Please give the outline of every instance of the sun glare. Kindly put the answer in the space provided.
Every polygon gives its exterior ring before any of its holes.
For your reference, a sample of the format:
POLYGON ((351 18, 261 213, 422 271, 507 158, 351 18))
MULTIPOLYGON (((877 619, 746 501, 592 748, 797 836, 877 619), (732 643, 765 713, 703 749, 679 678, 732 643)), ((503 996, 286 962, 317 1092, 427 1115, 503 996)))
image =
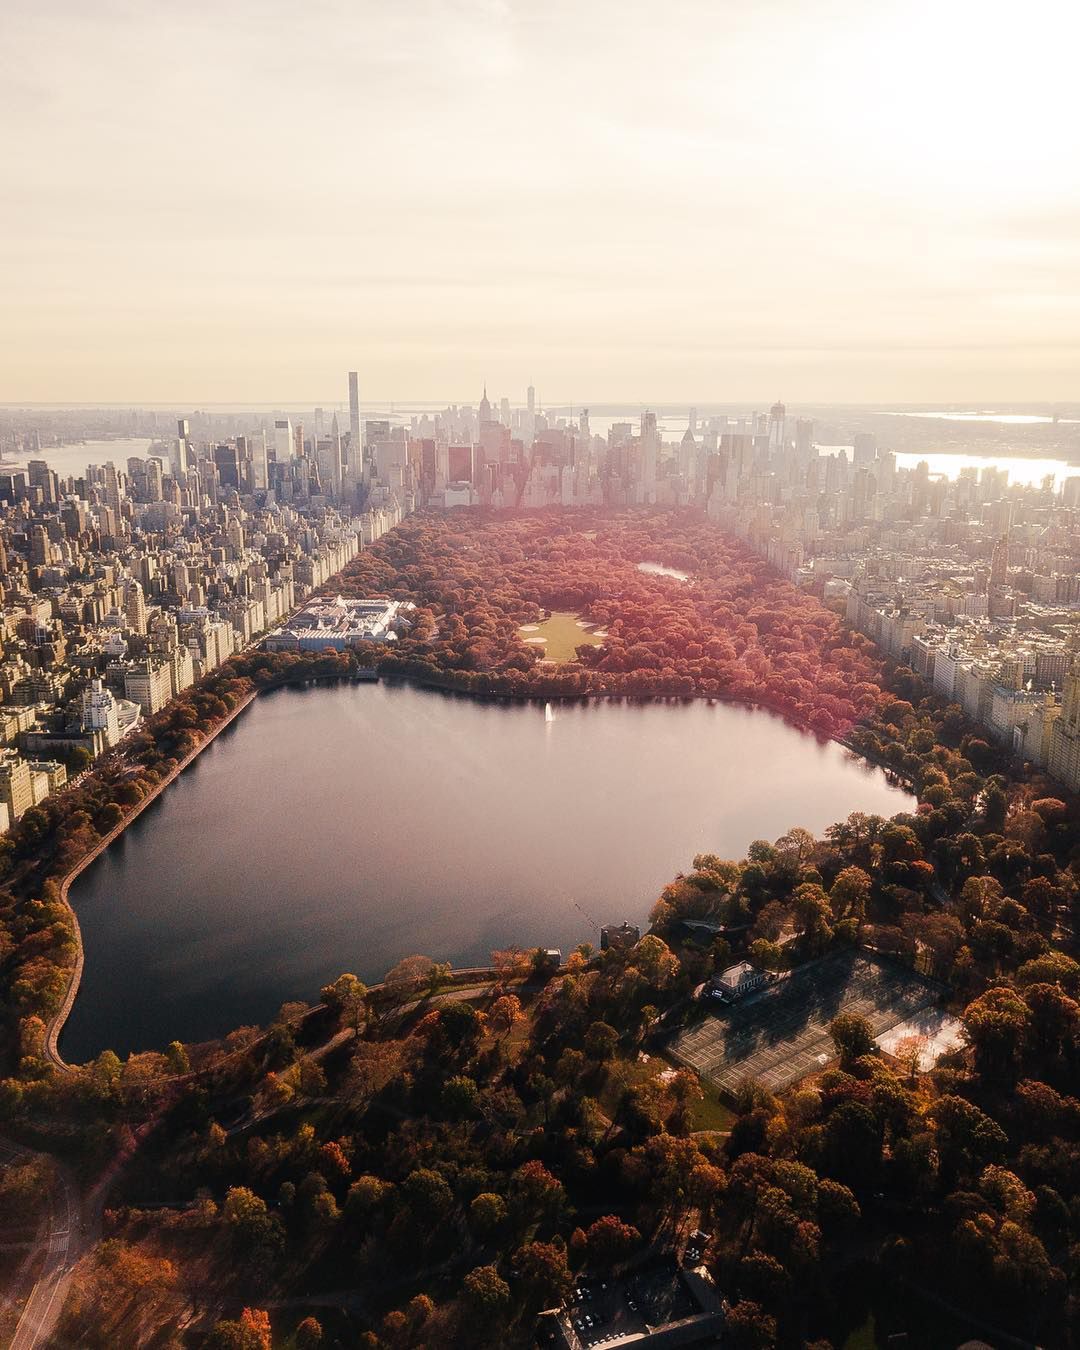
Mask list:
POLYGON ((1080 32, 1080 10, 1062 0, 1041 0, 1024 5, 919 2, 913 5, 867 6, 864 19, 839 44, 836 88, 842 91, 834 111, 841 139, 851 137, 897 187, 963 193, 966 201, 1009 201, 1024 193, 1045 200, 1062 195, 1061 177, 1072 174, 1080 148, 1080 120, 1076 115, 1072 68, 1080 32))

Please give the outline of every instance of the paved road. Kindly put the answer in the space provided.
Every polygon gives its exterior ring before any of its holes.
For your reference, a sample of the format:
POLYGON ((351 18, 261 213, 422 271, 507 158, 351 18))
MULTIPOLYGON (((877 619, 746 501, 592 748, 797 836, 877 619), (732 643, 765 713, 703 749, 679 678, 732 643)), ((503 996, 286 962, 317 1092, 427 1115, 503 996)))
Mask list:
MULTIPOLYGON (((57 1323, 67 1293, 72 1271, 83 1250, 84 1243, 81 1228, 81 1212, 78 1194, 73 1179, 59 1163, 55 1171, 56 1182, 47 1228, 43 1238, 44 1257, 40 1275, 31 1292, 8 1350, 32 1350, 46 1344, 57 1323)), ((2 1140, 0 1144, 0 1163, 7 1164, 27 1161, 36 1155, 17 1145, 2 1140)))

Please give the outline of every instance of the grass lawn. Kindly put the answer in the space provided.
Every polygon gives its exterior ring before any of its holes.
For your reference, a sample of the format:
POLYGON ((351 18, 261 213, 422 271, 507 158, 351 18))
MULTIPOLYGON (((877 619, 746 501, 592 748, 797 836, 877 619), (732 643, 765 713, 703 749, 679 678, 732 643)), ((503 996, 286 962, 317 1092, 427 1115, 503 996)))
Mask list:
MULTIPOLYGON (((610 1117, 616 1111, 624 1088, 641 1084, 680 1067, 662 1055, 652 1054, 644 1062, 635 1056, 621 1055, 611 1064, 599 1097, 601 1108, 610 1117)), ((693 1106, 690 1127, 695 1131, 717 1131, 725 1134, 730 1129, 736 1115, 722 1101, 714 1085, 701 1079, 702 1099, 693 1106)))
POLYGON ((574 660, 577 647, 583 645, 602 645, 603 639, 595 635, 591 625, 587 628, 580 627, 578 615, 568 611, 553 611, 546 620, 534 629, 526 627, 520 636, 530 644, 539 648, 540 640, 544 641, 544 658, 559 663, 574 660))
POLYGON ((695 1106, 693 1112, 693 1129, 701 1131, 709 1130, 724 1133, 730 1131, 736 1115, 720 1098, 715 1087, 705 1080, 701 1080, 703 1098, 695 1106))
POLYGON ((842 1350, 875 1350, 877 1344, 875 1332, 875 1324, 874 1317, 870 1313, 865 1323, 849 1335, 842 1350))

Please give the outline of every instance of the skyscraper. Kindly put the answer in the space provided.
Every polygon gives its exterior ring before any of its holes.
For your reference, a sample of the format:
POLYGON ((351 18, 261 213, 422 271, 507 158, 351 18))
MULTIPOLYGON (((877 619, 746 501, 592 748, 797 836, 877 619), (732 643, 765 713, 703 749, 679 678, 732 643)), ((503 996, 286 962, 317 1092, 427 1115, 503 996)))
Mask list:
POLYGON ((992 553, 990 580, 992 586, 999 587, 1004 587, 1008 582, 1009 558, 1009 542, 1008 535, 1004 534, 995 544, 992 553))
POLYGON ((260 430, 247 438, 252 465, 252 488, 258 492, 268 488, 268 467, 267 436, 265 430, 260 430))
POLYGON ((362 443, 361 438, 358 384, 358 373, 354 371, 348 374, 350 416, 350 437, 358 455, 362 443))
POLYGON ((28 466, 29 486, 41 488, 43 502, 48 505, 56 503, 58 499, 57 475, 50 470, 46 461, 30 460, 28 466))
POLYGON ((213 450, 213 457, 216 464, 221 485, 239 491, 241 487, 240 471, 241 451, 238 443, 217 444, 213 450))
POLYGON ((656 504, 657 463, 659 450, 659 436, 656 414, 648 411, 641 414, 640 438, 642 461, 642 486, 643 500, 645 504, 656 504))
POLYGON ((1047 768, 1050 773, 1074 792, 1080 790, 1080 629, 1074 629, 1068 644, 1070 668, 1066 677, 1061 714, 1052 729, 1047 768))
POLYGON ((146 499, 150 502, 160 501, 163 497, 163 485, 164 471, 162 459, 155 457, 151 457, 146 460, 146 499))
POLYGON ((132 580, 129 584, 125 601, 125 613, 128 625, 132 629, 137 633, 146 634, 147 618, 147 611, 142 587, 138 581, 132 580))
POLYGON ((105 503, 119 520, 121 508, 121 499, 125 495, 120 477, 113 462, 109 461, 105 466, 105 503))
POLYGON ((778 400, 770 409, 768 423, 769 447, 771 451, 782 451, 785 444, 786 410, 785 405, 778 400))
POLYGON ((110 748, 120 740, 120 732, 116 699, 111 691, 105 688, 100 678, 95 678, 82 695, 81 708, 81 724, 83 731, 103 731, 105 745, 110 748))
POLYGON ((287 419, 276 419, 274 423, 274 447, 276 460, 279 464, 288 462, 293 458, 294 450, 294 435, 291 421, 287 419))
POLYGON ((190 442, 190 425, 188 419, 180 418, 177 422, 177 439, 173 445, 170 457, 172 472, 178 479, 186 474, 191 465, 190 442))
POLYGON ((796 452, 799 462, 808 465, 814 454, 813 448, 814 424, 811 419, 801 418, 796 421, 796 452))

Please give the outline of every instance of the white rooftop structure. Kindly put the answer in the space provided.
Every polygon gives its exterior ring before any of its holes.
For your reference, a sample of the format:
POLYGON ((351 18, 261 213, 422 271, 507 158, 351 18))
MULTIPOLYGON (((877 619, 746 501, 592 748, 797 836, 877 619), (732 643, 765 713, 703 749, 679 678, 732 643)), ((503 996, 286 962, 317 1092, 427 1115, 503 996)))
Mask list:
POLYGON ((282 629, 268 638, 265 644, 268 650, 318 651, 344 649, 362 642, 387 642, 396 640, 396 627, 407 623, 407 614, 416 607, 410 602, 395 601, 385 597, 351 600, 340 596, 313 598, 304 608, 294 615, 282 629))
POLYGON ((732 1002, 764 984, 768 978, 767 973, 759 970, 749 962, 744 961, 732 965, 713 977, 709 984, 709 995, 725 1002, 732 1002))

